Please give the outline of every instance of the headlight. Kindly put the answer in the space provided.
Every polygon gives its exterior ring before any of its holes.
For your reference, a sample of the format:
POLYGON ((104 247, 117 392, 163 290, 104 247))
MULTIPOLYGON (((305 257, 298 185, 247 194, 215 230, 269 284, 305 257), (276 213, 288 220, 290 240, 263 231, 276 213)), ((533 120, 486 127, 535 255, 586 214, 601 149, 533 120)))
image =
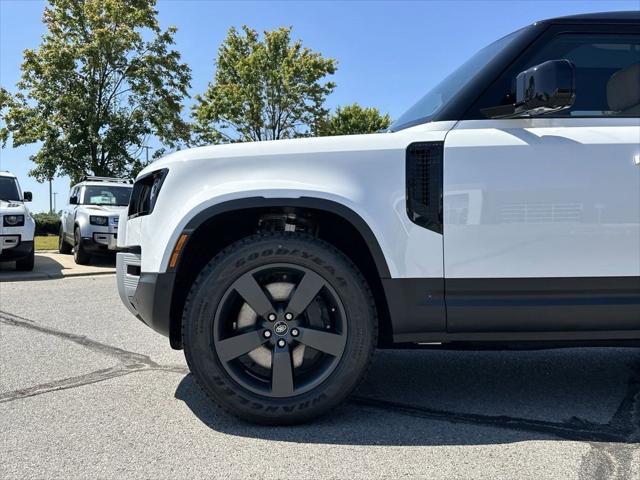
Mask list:
POLYGON ((102 226, 106 226, 108 223, 108 217, 102 216, 90 216, 90 224, 93 225, 102 226))
POLYGON ((25 219, 24 215, 7 215, 3 217, 3 225, 6 227, 11 227, 24 226, 25 219))
POLYGON ((150 173, 139 179, 135 182, 129 204, 129 209, 128 214, 130 218, 150 214, 154 209, 160 190, 168 172, 168 169, 162 169, 150 173))

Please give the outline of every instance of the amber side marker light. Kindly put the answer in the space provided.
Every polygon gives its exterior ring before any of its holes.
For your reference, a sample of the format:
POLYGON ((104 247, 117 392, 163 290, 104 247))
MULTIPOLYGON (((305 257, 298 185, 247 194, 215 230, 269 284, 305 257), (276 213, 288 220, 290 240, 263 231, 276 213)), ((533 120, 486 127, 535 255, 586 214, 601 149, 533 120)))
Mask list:
POLYGON ((180 236, 175 246, 172 254, 170 259, 169 266, 172 269, 176 267, 177 263, 180 253, 186 242, 188 235, 183 233, 180 236))

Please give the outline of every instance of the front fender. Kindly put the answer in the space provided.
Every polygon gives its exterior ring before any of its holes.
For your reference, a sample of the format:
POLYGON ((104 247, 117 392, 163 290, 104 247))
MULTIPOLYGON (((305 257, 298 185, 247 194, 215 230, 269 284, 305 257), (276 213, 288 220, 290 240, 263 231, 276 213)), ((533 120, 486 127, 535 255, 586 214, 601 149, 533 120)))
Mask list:
MULTIPOLYGON (((81 212, 76 212, 74 219, 74 228, 77 227, 80 229, 80 234, 84 237, 88 236, 91 229, 89 222, 88 214, 81 212)), ((69 232, 70 236, 74 234, 74 232, 69 232)))
POLYGON ((441 278, 443 274, 442 235, 417 226, 407 216, 405 167, 406 149, 418 134, 421 141, 442 141, 447 129, 440 128, 436 130, 360 136, 270 142, 244 145, 225 145, 178 152, 148 167, 145 173, 166 167, 168 170, 152 214, 128 220, 122 247, 140 246, 142 252, 141 267, 144 272, 166 272, 173 249, 181 233, 201 220, 227 208, 238 208, 227 202, 246 202, 255 206, 284 206, 314 202, 324 203, 326 210, 340 209, 367 229, 382 253, 389 277, 430 277, 441 278))

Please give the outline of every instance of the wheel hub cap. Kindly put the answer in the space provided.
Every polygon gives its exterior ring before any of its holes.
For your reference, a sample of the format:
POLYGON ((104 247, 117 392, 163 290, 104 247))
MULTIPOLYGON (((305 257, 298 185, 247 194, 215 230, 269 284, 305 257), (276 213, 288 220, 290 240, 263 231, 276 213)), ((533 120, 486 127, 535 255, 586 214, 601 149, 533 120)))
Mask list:
POLYGON ((277 321, 274 326, 274 330, 277 335, 282 336, 286 335, 288 331, 288 326, 286 322, 282 321, 277 321))

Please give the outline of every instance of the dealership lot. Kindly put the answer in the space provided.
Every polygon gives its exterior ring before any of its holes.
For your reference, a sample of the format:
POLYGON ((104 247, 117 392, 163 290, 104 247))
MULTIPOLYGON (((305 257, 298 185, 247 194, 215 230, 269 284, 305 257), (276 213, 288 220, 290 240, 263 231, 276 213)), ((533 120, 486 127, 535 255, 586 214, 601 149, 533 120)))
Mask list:
POLYGON ((0 283, 0 478, 116 477, 121 476, 165 478, 190 475, 235 478, 377 478, 425 477, 434 478, 640 478, 640 350, 628 348, 485 352, 461 351, 379 351, 367 381, 352 400, 331 415, 309 425, 287 428, 257 427, 235 419, 209 404, 187 371, 182 352, 171 351, 166 340, 132 318, 117 298, 114 275, 108 275, 0 283))

